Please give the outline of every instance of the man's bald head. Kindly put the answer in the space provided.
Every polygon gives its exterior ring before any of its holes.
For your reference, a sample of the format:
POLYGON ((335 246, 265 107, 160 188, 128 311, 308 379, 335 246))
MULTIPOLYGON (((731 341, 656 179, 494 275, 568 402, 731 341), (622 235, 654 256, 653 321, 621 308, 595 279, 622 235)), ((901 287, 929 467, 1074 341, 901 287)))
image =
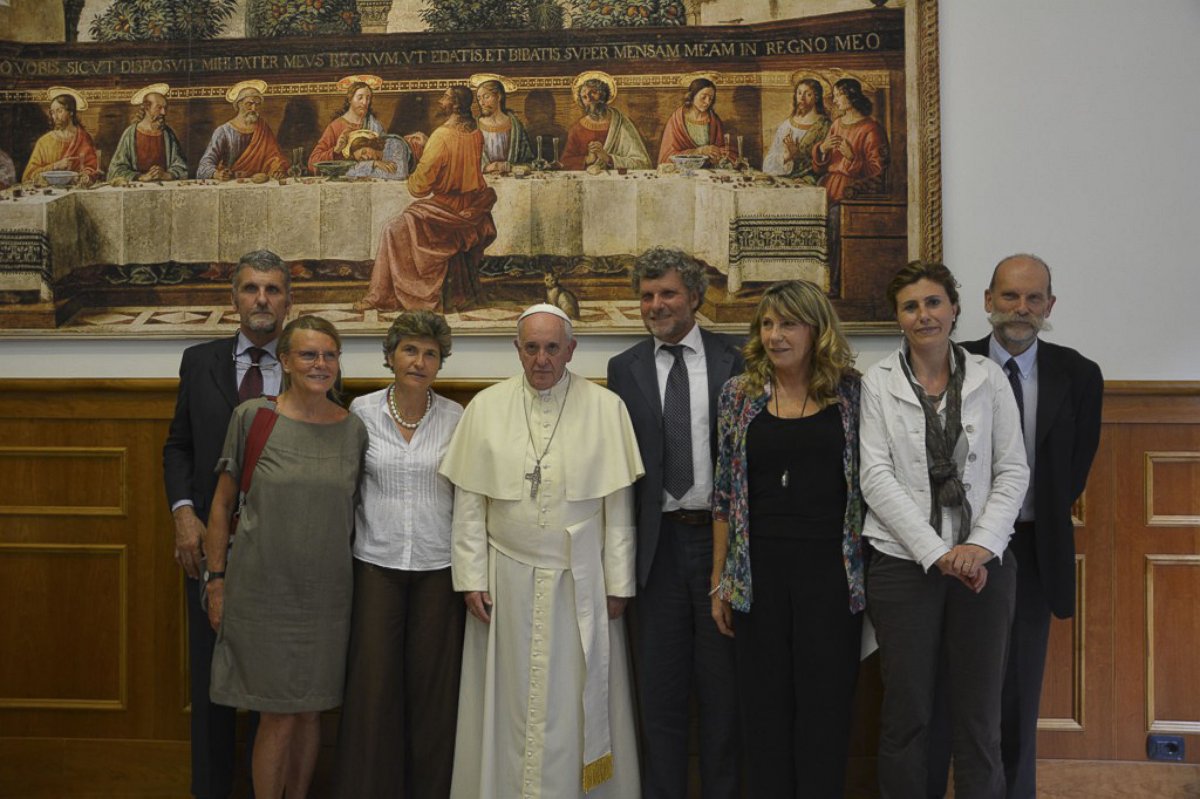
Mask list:
POLYGON ((1001 260, 995 268, 989 288, 985 292, 985 306, 996 340, 1012 355, 1018 355, 1032 346, 1041 331, 1050 329, 1047 320, 1056 300, 1051 289, 1051 276, 1049 267, 1041 258, 1028 254, 1017 254, 1001 260))
POLYGON ((999 261, 994 269, 989 286, 989 290, 994 290, 998 276, 1005 267, 1017 268, 1023 266, 1035 265, 1041 268, 1045 273, 1046 283, 1045 287, 1047 296, 1053 296, 1052 287, 1052 277, 1050 268, 1046 262, 1035 254, 1021 253, 1008 256, 999 261))

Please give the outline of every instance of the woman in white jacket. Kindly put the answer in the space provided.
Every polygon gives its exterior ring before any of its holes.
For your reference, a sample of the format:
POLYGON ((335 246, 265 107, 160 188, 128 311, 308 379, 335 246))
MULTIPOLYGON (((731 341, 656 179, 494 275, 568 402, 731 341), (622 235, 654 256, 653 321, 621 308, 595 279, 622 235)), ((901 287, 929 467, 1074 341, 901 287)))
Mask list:
POLYGON ((873 551, 867 579, 867 609, 879 640, 884 691, 878 759, 881 796, 908 798, 925 795, 928 736, 937 680, 943 680, 950 707, 956 797, 963 799, 1000 799, 1006 791, 1000 753, 1000 694, 1014 604, 1016 563, 1005 552, 1029 479, 1017 404, 1004 372, 988 358, 968 354, 950 340, 959 311, 957 283, 945 265, 914 261, 899 271, 886 290, 905 338, 899 350, 871 368, 863 378, 860 440, 862 493, 869 509, 863 529, 873 551))

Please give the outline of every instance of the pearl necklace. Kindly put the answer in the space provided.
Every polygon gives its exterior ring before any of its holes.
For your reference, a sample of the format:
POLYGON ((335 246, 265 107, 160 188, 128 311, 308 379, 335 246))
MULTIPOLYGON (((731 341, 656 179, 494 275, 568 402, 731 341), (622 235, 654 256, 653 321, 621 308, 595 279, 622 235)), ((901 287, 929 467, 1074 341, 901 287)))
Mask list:
POLYGON ((425 410, 419 419, 413 422, 404 421, 398 409, 395 398, 395 389, 394 384, 388 388, 387 397, 388 407, 393 418, 401 427, 411 430, 416 430, 428 415, 431 408, 433 395, 432 390, 427 390, 425 410))

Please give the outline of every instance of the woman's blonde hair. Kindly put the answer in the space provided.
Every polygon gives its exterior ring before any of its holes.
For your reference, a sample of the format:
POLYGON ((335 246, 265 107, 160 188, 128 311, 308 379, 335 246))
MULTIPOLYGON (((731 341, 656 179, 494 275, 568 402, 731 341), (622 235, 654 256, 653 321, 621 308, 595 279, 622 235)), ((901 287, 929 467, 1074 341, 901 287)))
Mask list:
POLYGON ((823 403, 836 398, 839 384, 847 373, 855 373, 854 364, 855 357, 843 332, 840 320, 823 291, 817 285, 805 280, 792 280, 773 284, 763 294, 750 325, 749 336, 743 348, 745 363, 744 380, 747 394, 752 397, 760 396, 773 377, 773 367, 766 353, 760 334, 764 316, 769 311, 781 317, 809 325, 813 330, 813 346, 809 392, 814 400, 823 403))

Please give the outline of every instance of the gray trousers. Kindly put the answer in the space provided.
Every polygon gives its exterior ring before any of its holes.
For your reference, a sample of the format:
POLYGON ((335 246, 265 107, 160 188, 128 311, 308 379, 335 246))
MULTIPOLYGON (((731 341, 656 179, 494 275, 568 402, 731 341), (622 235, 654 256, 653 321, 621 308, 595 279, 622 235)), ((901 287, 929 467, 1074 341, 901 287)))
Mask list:
POLYGON ((1001 692, 1006 666, 1009 630, 1013 619, 1016 578, 1015 558, 993 559, 988 565, 988 580, 982 592, 976 595, 956 579, 944 576, 935 568, 926 573, 919 564, 875 552, 870 563, 867 584, 867 608, 879 641, 884 692, 877 763, 882 799, 910 799, 926 795, 929 736, 941 663, 946 664, 940 676, 950 707, 952 749, 955 765, 955 794, 958 799, 1003 799, 1006 782, 1001 757, 1001 692))
MULTIPOLYGON (((1051 622, 1051 612, 1042 584, 1033 547, 1032 530, 1019 524, 1010 544, 1008 557, 1017 556, 1016 604, 1002 695, 1001 747, 1006 779, 1007 799, 1035 799, 1037 792, 1036 778, 1038 717, 1051 622)), ((927 795, 932 799, 942 799, 946 792, 950 753, 949 719, 943 692, 939 691, 939 700, 934 721, 930 752, 929 789, 927 795)))

